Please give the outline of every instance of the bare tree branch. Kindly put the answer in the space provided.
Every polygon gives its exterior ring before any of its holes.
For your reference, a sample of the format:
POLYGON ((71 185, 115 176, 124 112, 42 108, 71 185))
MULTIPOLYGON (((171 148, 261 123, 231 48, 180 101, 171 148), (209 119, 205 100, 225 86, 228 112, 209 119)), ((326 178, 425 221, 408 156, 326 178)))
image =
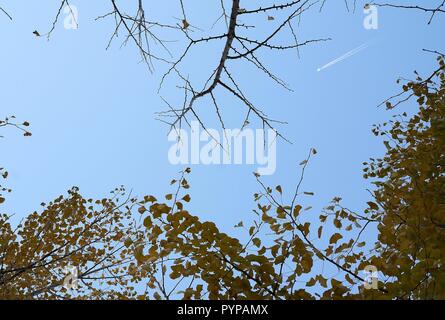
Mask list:
POLYGON ((437 14, 441 13, 445 13, 445 0, 440 0, 440 1, 437 6, 430 8, 425 7, 421 5, 401 5, 385 3, 370 3, 373 5, 380 7, 388 7, 392 8, 405 9, 422 11, 431 15, 429 19, 428 24, 431 24, 432 21, 437 14))

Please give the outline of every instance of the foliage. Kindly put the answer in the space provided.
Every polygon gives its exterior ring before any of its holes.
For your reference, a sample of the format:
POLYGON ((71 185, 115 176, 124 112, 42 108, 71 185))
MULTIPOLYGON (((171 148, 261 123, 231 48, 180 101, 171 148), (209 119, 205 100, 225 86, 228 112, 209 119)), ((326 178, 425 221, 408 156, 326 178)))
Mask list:
POLYGON ((417 76, 416 80, 403 85, 403 93, 407 98, 387 102, 387 107, 392 108, 401 102, 412 97, 417 99, 420 110, 407 120, 406 113, 396 117, 385 126, 375 128, 373 133, 386 137, 385 144, 388 150, 384 158, 370 161, 365 170, 365 177, 376 179, 375 199, 379 206, 375 211, 380 221, 378 226, 379 240, 377 247, 377 257, 372 261, 383 273, 392 279, 387 288, 392 296, 403 298, 445 299, 445 271, 443 267, 445 230, 445 87, 444 56, 439 56, 440 68, 425 80, 417 76))
POLYGON ((0 246, 0 299, 43 299, 56 298, 65 299, 70 297, 96 299, 132 297, 133 291, 128 281, 128 269, 132 260, 133 253, 124 246, 124 239, 135 235, 136 224, 131 218, 131 207, 135 200, 127 197, 122 201, 124 190, 120 188, 113 191, 112 196, 101 200, 84 199, 79 193, 77 188, 72 188, 65 199, 62 195, 49 204, 43 204, 44 210, 40 213, 34 212, 15 228, 11 227, 10 217, 4 214, 0 216, 1 241, 0 246), (72 291, 63 286, 67 275, 67 267, 78 267, 79 290, 72 291))
MULTIPOLYGON (((315 297, 307 288, 319 283, 322 288, 326 288, 323 294, 323 298, 339 298, 347 294, 350 290, 340 281, 346 279, 351 285, 364 280, 349 268, 364 254, 357 252, 340 257, 340 253, 351 252, 355 243, 352 239, 345 241, 339 241, 347 235, 338 233, 326 235, 330 245, 323 250, 317 248, 312 240, 311 225, 304 209, 298 204, 284 205, 278 201, 283 192, 281 186, 277 186, 274 190, 263 185, 259 177, 257 178, 264 191, 255 195, 256 206, 254 222, 245 228, 242 221, 235 227, 244 228, 248 234, 245 242, 221 232, 212 221, 201 222, 198 217, 191 215, 184 207, 191 197, 187 194, 181 196, 181 191, 190 188, 185 176, 172 182, 177 185, 177 193, 165 195, 167 203, 150 196, 140 203, 139 212, 145 217, 143 222, 149 242, 135 247, 136 257, 140 265, 150 264, 147 270, 151 292, 155 298, 170 298, 176 289, 184 299, 311 299, 315 297), (328 279, 321 274, 314 274, 314 267, 316 259, 331 263, 347 274, 339 280, 334 278, 328 279), (172 283, 171 288, 167 289, 165 283, 172 283)), ((350 212, 342 210, 332 215, 332 220, 336 228, 341 229, 342 225, 338 219, 350 220, 349 231, 354 227, 353 223, 363 219, 350 212)), ((327 216, 321 216, 322 221, 327 224, 327 216)), ((318 236, 322 237, 322 229, 318 229, 318 236)))

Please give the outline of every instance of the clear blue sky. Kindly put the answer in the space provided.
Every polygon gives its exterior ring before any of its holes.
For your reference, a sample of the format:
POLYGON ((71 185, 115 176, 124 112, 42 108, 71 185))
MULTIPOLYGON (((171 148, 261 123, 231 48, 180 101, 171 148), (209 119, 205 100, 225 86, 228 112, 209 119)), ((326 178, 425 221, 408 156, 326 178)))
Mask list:
MULTIPOLYGON (((0 63, 1 101, 0 116, 13 114, 32 123, 32 138, 24 138, 15 131, 4 132, 6 138, 0 141, 1 165, 8 169, 10 176, 7 183, 13 190, 2 209, 19 219, 38 209, 41 202, 48 202, 74 185, 79 186, 86 197, 103 197, 116 186, 124 185, 136 195, 152 194, 161 195, 170 192, 169 182, 183 167, 170 165, 166 154, 171 144, 167 140, 168 127, 155 119, 155 113, 165 107, 156 91, 160 77, 167 66, 159 65, 153 75, 140 62, 136 49, 131 45, 121 48, 119 42, 105 50, 113 25, 111 20, 93 21, 96 16, 106 13, 110 8, 108 1, 71 0, 79 10, 79 30, 64 30, 63 20, 58 23, 50 41, 36 37, 31 33, 36 29, 43 33, 48 30, 58 7, 56 1, 22 1, 0 3, 13 17, 13 22, 0 15, 0 63)), ((362 162, 373 156, 382 155, 384 148, 370 131, 373 124, 389 119, 390 114, 376 105, 399 90, 395 81, 398 76, 412 77, 412 70, 429 72, 434 66, 436 58, 421 51, 425 48, 444 51, 443 34, 443 18, 438 17, 428 26, 428 16, 417 12, 381 9, 379 13, 379 30, 365 30, 362 25, 364 16, 360 0, 356 14, 346 11, 342 0, 328 1, 322 13, 313 9, 304 16, 297 30, 300 40, 331 36, 332 41, 301 48, 299 59, 295 51, 280 54, 267 52, 263 56, 268 65, 293 88, 295 92, 287 92, 247 65, 238 65, 236 71, 245 90, 271 117, 287 121, 289 125, 281 127, 281 132, 294 143, 278 142, 276 174, 265 178, 267 185, 282 185, 285 191, 293 191, 299 172, 298 163, 305 157, 310 147, 315 147, 318 151, 307 172, 304 189, 315 192, 315 196, 304 203, 312 205, 315 216, 335 196, 343 197, 347 206, 354 209, 363 208, 370 197, 365 189, 371 187, 362 178, 362 162), (316 69, 364 43, 373 43, 369 47, 346 60, 320 72, 316 69)), ((192 202, 189 208, 194 214, 216 221, 224 230, 238 233, 231 227, 242 219, 249 220, 254 204, 252 194, 260 189, 251 173, 257 168, 251 165, 213 166, 196 165, 190 178, 192 202)), ((191 24, 207 31, 219 14, 211 1, 185 0, 191 24)), ((147 12, 154 14, 150 18, 174 23, 181 13, 177 1, 166 3, 147 1, 147 12)), ((183 70, 192 75, 203 72, 203 59, 216 65, 219 58, 205 48, 187 60, 183 70)), ((162 92, 163 97, 173 101, 182 99, 182 92, 170 84, 162 92)), ((224 111, 229 120, 236 118, 240 105, 227 105, 224 111)), ((227 126, 239 128, 239 123, 232 122, 227 126)))

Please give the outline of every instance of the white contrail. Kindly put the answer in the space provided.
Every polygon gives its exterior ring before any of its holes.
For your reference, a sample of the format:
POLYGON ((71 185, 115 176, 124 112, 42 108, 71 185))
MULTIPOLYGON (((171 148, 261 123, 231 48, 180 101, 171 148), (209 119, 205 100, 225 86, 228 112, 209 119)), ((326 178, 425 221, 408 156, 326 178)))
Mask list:
POLYGON ((319 72, 325 69, 354 55, 370 46, 372 44, 371 42, 367 42, 352 50, 346 53, 338 58, 319 68, 316 70, 319 72))

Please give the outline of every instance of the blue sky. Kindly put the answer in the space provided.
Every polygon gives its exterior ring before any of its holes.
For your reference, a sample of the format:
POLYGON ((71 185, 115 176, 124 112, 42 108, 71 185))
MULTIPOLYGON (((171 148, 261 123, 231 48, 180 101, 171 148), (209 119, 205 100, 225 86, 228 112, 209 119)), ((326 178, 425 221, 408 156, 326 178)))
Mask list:
MULTIPOLYGON (((12 114, 31 123, 32 138, 25 138, 13 131, 4 132, 6 138, 0 141, 1 163, 9 172, 8 186, 14 189, 1 209, 20 219, 73 186, 78 186, 86 197, 101 198, 116 186, 124 185, 136 195, 170 193, 169 181, 184 167, 170 165, 167 156, 171 143, 167 141, 168 127, 155 119, 155 112, 164 110, 165 106, 157 92, 159 81, 166 67, 160 64, 152 75, 139 61, 137 50, 131 45, 121 48, 118 41, 105 51, 113 26, 112 20, 94 21, 96 17, 109 11, 111 5, 106 1, 70 0, 79 9, 79 30, 63 29, 63 19, 58 23, 50 41, 33 36, 34 29, 44 33, 50 26, 58 7, 55 1, 21 1, 0 3, 13 17, 13 22, 0 15, 1 116, 12 114)), ((304 200, 316 215, 334 196, 341 196, 348 208, 361 209, 369 199, 369 183, 362 178, 362 163, 370 157, 382 155, 384 147, 370 132, 372 125, 390 118, 390 113, 376 106, 399 89, 395 81, 399 76, 412 77, 412 71, 427 72, 435 66, 435 56, 421 52, 423 48, 443 51, 443 20, 439 17, 427 26, 428 16, 417 12, 383 9, 379 10, 379 30, 363 29, 363 14, 360 1, 356 13, 347 12, 342 1, 328 1, 322 13, 315 8, 305 14, 297 29, 299 40, 330 37, 332 41, 314 44, 300 49, 300 58, 295 51, 282 53, 266 52, 261 55, 273 71, 290 84, 294 92, 285 91, 246 64, 238 64, 235 70, 246 93, 271 117, 289 122, 279 130, 294 143, 278 142, 276 174, 263 178, 268 185, 281 185, 290 198, 299 174, 299 162, 304 159, 312 146, 319 152, 308 167, 303 190, 315 192, 315 196, 304 200), (370 44, 368 48, 338 64, 319 72, 318 68, 366 42, 370 44)), ((239 233, 231 227, 241 220, 249 220, 254 204, 252 195, 260 189, 252 174, 257 166, 245 165, 208 166, 196 165, 190 178, 192 200, 189 210, 205 219, 213 219, 223 230, 239 233)), ((216 3, 189 0, 185 2, 191 24, 207 31, 219 15, 216 3)), ((199 76, 208 72, 205 63, 215 66, 220 58, 213 53, 221 47, 204 48, 195 52, 183 66, 186 73, 199 76)), ((176 0, 163 4, 149 2, 151 17, 174 24, 181 13, 176 0)), ((232 128, 241 126, 236 121, 241 107, 227 100, 223 111, 232 128)), ((182 93, 169 81, 161 93, 164 98, 173 101, 182 100, 182 93)), ((263 29, 268 29, 266 16, 258 17, 264 21, 263 29)), ((171 45, 175 50, 185 43, 178 42, 171 45)), ((200 107, 205 116, 208 112, 204 105, 200 107)), ((405 105, 403 111, 410 111, 410 105, 405 105)), ((216 121, 209 126, 217 127, 216 121)))

